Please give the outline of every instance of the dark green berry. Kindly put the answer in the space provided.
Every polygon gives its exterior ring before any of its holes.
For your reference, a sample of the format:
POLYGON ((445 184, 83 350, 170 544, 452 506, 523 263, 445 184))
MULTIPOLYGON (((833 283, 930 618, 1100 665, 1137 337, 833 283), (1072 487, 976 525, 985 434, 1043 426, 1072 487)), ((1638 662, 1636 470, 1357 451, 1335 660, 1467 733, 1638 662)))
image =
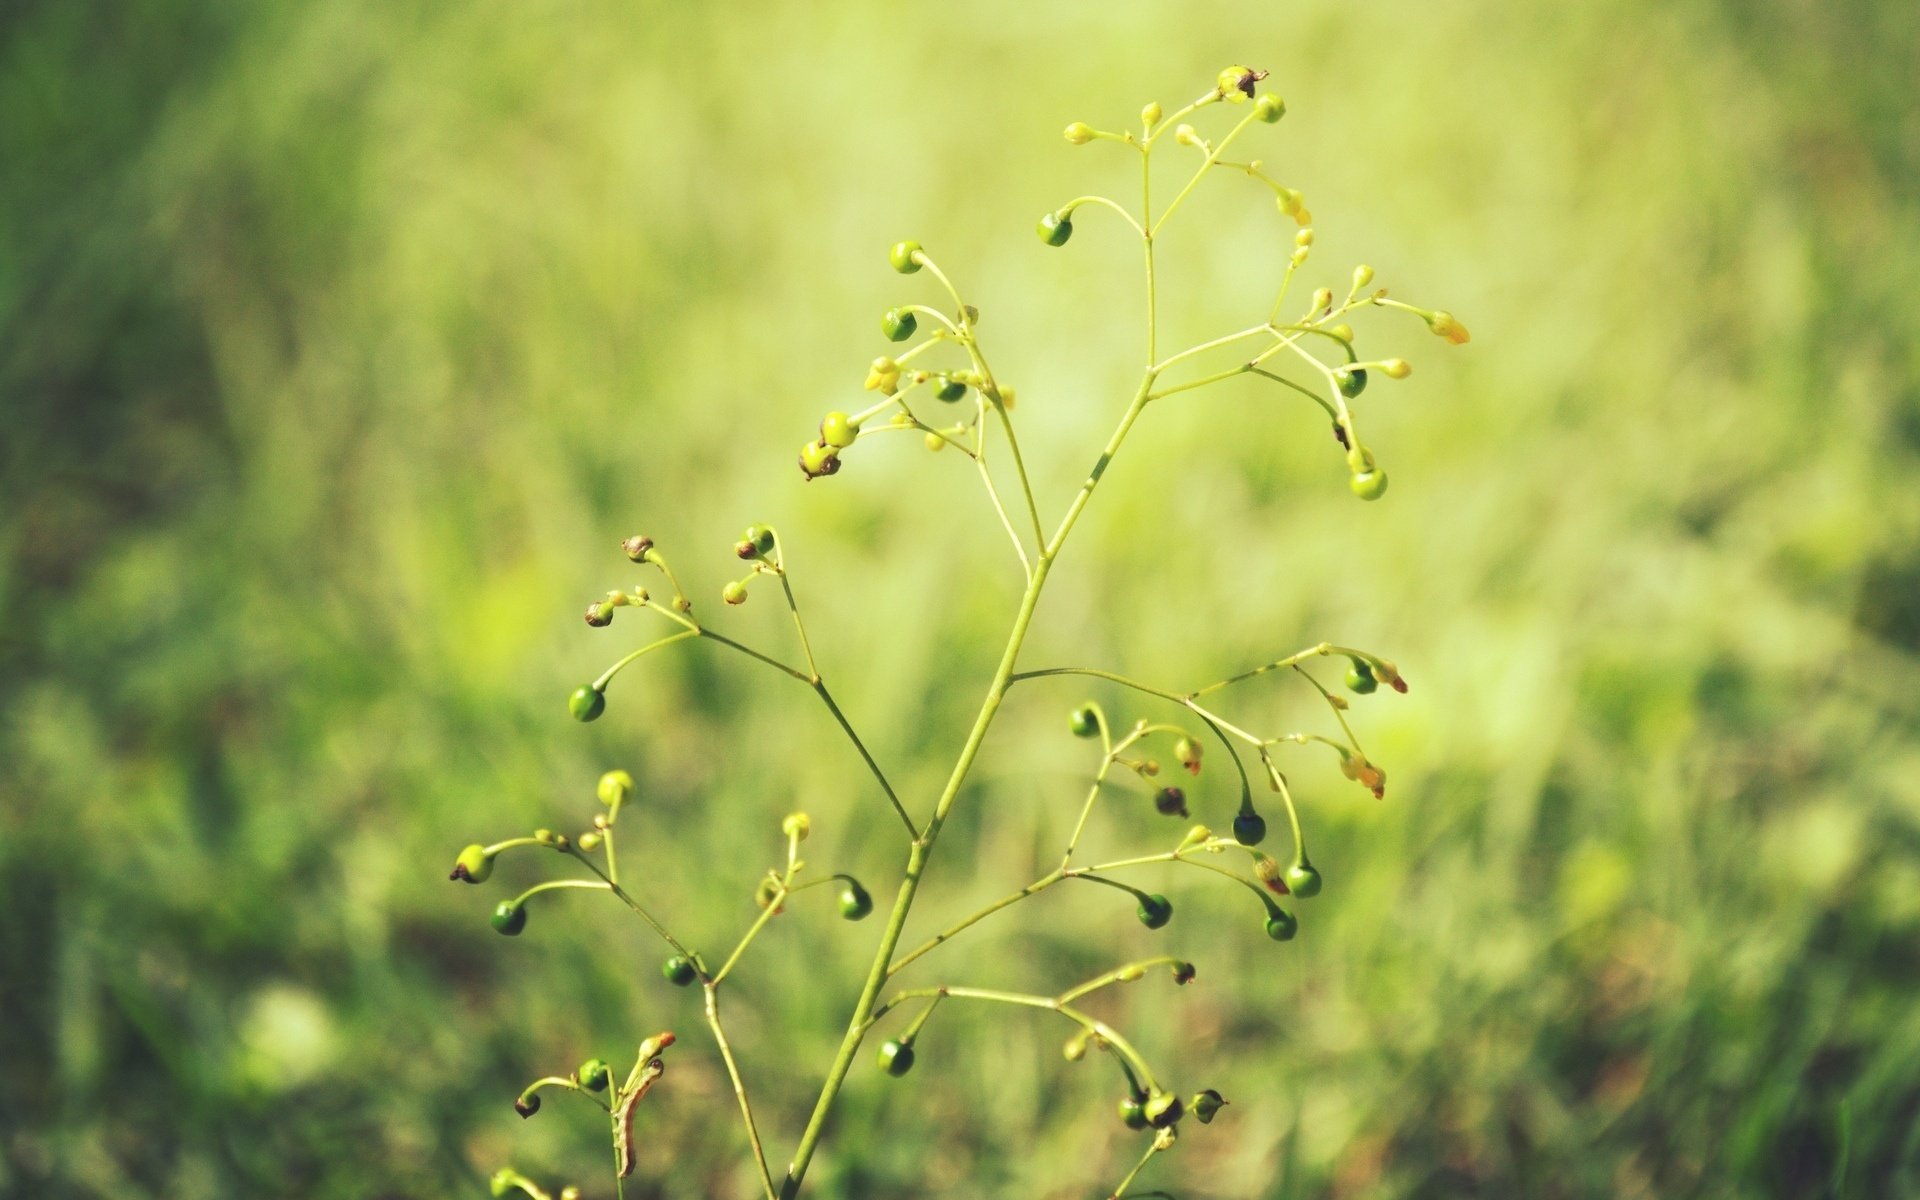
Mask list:
POLYGON ((880 1067, 888 1074, 895 1077, 903 1076, 911 1070, 915 1060, 915 1055, 911 1045, 905 1042, 896 1040, 889 1040, 880 1047, 877 1058, 880 1067))
POLYGON ((1184 1105, 1175 1094, 1168 1092, 1157 1092, 1148 1098, 1143 1107, 1143 1113, 1149 1125, 1157 1129, 1164 1129, 1177 1123, 1184 1114, 1184 1105))
POLYGON ((490 876, 493 866, 493 859, 482 845, 472 843, 461 851, 450 874, 449 879, 475 884, 483 882, 490 876))
POLYGON ((917 328, 917 320, 915 314, 904 309, 895 308, 887 311, 882 317, 881 326, 883 333, 891 342, 902 342, 913 336, 917 328))
POLYGON ((934 392, 935 397, 943 402, 954 403, 964 398, 967 391, 967 386, 958 380, 951 377, 941 377, 935 387, 934 392))
POLYGON ((773 553, 776 547, 776 540, 774 532, 764 525, 753 525, 746 529, 743 540, 750 546, 755 556, 764 556, 773 553))
POLYGON ((1183 788, 1170 786, 1159 789, 1154 798, 1155 809, 1163 815, 1185 817, 1189 815, 1183 788))
POLYGON ((1088 738, 1096 736, 1099 732, 1099 724, 1096 712, 1092 705, 1084 705, 1073 710, 1069 719, 1071 732, 1077 737, 1088 738))
POLYGON ((1370 694, 1376 691, 1378 682, 1368 663, 1359 659, 1354 659, 1345 677, 1345 683, 1348 689, 1358 694, 1370 694))
POLYGON ((906 240, 894 244, 890 250, 889 259, 893 269, 902 274, 911 274, 920 270, 922 265, 914 256, 923 248, 917 241, 906 240))
POLYGON ((1271 909, 1271 914, 1265 925, 1267 936, 1273 940, 1282 942, 1291 940, 1297 932, 1297 919, 1287 910, 1276 906, 1271 909))
POLYGON ((1209 1124, 1220 1109, 1228 1104, 1218 1091, 1213 1089, 1205 1089, 1191 1098, 1190 1107, 1197 1119, 1203 1124, 1209 1124))
POLYGON ((1149 894, 1141 900, 1136 914, 1141 923, 1150 929, 1158 929, 1164 927, 1170 920, 1173 913, 1173 906, 1165 896, 1160 894, 1149 894))
POLYGON ((1149 1126, 1144 1111, 1144 1098, 1137 1095, 1129 1095, 1120 1101, 1118 1107, 1119 1116, 1127 1128, 1134 1130, 1143 1130, 1149 1126))
POLYGON ((675 986, 684 987, 690 985, 699 975, 693 962, 686 956, 674 955, 665 960, 662 969, 663 977, 675 986))
POLYGON ((869 893, 856 881, 849 880, 840 892, 839 899, 840 910, 843 918, 852 921, 859 921, 870 915, 873 909, 873 902, 869 893))
POLYGON ((1250 846, 1257 845, 1264 840, 1267 832, 1267 826, 1264 818, 1253 812, 1242 812, 1235 817, 1233 824, 1233 833, 1236 841, 1243 845, 1250 846))
POLYGON ((514 1104, 515 1111, 524 1119, 529 1118, 539 1111, 541 1104, 541 1098, 536 1094, 530 1093, 515 1098, 514 1104))
POLYGON ((571 694, 569 700, 569 711, 574 718, 581 722, 590 722, 597 719, 604 712, 605 702, 603 693, 598 689, 590 685, 582 685, 571 694))
POLYGON ((1050 246, 1057 247, 1064 245, 1071 237, 1073 230, 1071 220, 1056 213, 1048 213, 1038 222, 1037 233, 1041 240, 1050 246))
POLYGON ((1339 368, 1334 371, 1336 383, 1342 395, 1350 399, 1358 396, 1365 390, 1368 380, 1366 370, 1359 368, 1339 368))
POLYGON ((1298 859, 1286 870, 1285 879, 1288 887, 1294 895, 1303 898, 1309 898, 1316 895, 1322 890, 1323 882, 1321 875, 1313 865, 1304 859, 1298 859))
POLYGON ((490 924, 498 932, 507 936, 517 936, 522 932, 526 924, 526 911, 523 905, 510 900, 500 902, 490 917, 490 924))
POLYGON ((581 1064, 576 1071, 575 1076, 580 1085, 592 1091, 598 1092, 606 1090, 610 1081, 610 1069, 607 1063, 597 1058, 592 1058, 581 1064))

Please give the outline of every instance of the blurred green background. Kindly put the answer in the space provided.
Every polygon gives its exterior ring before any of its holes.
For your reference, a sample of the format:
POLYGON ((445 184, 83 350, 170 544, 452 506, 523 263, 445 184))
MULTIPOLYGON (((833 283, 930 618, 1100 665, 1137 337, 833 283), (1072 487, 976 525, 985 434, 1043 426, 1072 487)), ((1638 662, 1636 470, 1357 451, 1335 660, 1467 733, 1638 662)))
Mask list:
MULTIPOLYGON (((640 5, 16 1, 0 9, 0 1194, 31 1197, 476 1196, 499 1163, 608 1194, 600 1122, 562 1096, 524 1125, 507 1103, 524 1081, 670 1026, 686 1037, 648 1114, 636 1197, 750 1196, 723 1075, 643 928, 591 897, 537 905, 525 937, 494 937, 485 910, 544 864, 510 861, 484 891, 445 882, 462 843, 587 820, 600 771, 626 765, 642 782, 625 858, 665 917, 711 951, 743 927, 786 811, 813 813, 809 859, 891 893, 898 867, 891 818, 807 691, 702 646, 659 656, 618 680, 599 724, 569 722, 562 698, 646 632, 632 613, 595 633, 577 615, 597 591, 639 580, 614 543, 651 532, 727 631, 788 652, 775 597, 720 612, 731 541, 750 520, 783 528, 828 677, 917 809, 931 802, 997 655, 1020 579, 965 460, 877 439, 831 481, 803 485, 792 457, 823 411, 855 402, 883 306, 938 295, 885 269, 892 239, 923 239, 978 304, 1049 512, 1063 507, 1138 373, 1137 254, 1097 211, 1060 252, 1032 236, 1038 214, 1089 189, 1134 195, 1127 153, 1060 141, 1068 120, 1124 127, 1148 98, 1174 106, 1236 60, 1270 69, 1292 112, 1251 150, 1309 196, 1319 232, 1308 287, 1369 261, 1398 295, 1459 312, 1476 340, 1452 351, 1410 319, 1368 318, 1362 347, 1413 359, 1412 379, 1370 388, 1359 414, 1395 485, 1383 504, 1357 504, 1317 409, 1241 382, 1151 411, 1056 572, 1025 662, 1100 664, 1182 688, 1329 636, 1396 657, 1414 691, 1356 703, 1360 729, 1394 784, 1377 804, 1312 754, 1290 760, 1326 886, 1290 946, 1268 943, 1244 897, 1197 871, 1145 875, 1181 912, 1151 935, 1116 894, 1049 894, 982 927, 911 978, 1048 991, 1126 957, 1172 951, 1200 964, 1192 989, 1149 980, 1097 1001, 1185 1089, 1214 1085, 1235 1103, 1145 1176, 1181 1197, 1877 1197, 1920 1193, 1920 460, 1920 114, 1911 101, 1920 24, 1902 0, 1600 0, 1586 4, 640 5)), ((951 1004, 927 1030, 915 1074, 888 1081, 863 1057, 812 1181, 819 1196, 1104 1196, 1140 1147, 1112 1118, 1112 1066, 1062 1061, 1063 1023, 951 1004)), ((1046 869, 1076 811, 1091 758, 1061 717, 1090 693, 1124 715, 1159 715, 1116 693, 1048 683, 1015 690, 940 852, 913 929, 923 932, 1046 869)), ((729 1009, 778 1161, 789 1153, 877 935, 812 895, 774 925, 740 975, 729 1009)), ((1164 239, 1165 348, 1238 327, 1263 310, 1291 231, 1258 187, 1224 172, 1164 239)), ((1124 788, 1096 821, 1096 853, 1160 849, 1178 829, 1124 788)), ((1325 720, 1282 680, 1234 695, 1233 714, 1271 732, 1325 720)), ((1234 792, 1219 760, 1193 789, 1199 818, 1226 825, 1234 792)))

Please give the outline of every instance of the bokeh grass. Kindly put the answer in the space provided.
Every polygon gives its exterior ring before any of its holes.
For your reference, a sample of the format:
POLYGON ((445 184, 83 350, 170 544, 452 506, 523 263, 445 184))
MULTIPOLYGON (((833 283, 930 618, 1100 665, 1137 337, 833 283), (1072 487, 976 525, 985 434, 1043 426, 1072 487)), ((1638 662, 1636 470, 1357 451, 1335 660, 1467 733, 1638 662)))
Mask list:
MULTIPOLYGON (((741 926, 787 810, 813 813, 812 857, 891 890, 891 824, 806 692, 697 649, 621 678, 600 724, 568 723, 560 699, 638 634, 580 627, 583 599, 630 576, 613 543, 645 528, 712 594, 740 525, 780 524, 835 688, 911 798, 936 789, 998 650, 1019 577, 969 474, 902 441, 806 487, 790 461, 820 413, 855 394, 880 310, 917 285, 885 271, 886 242, 921 237, 975 296, 998 371, 1013 382, 1044 508, 1062 506, 1138 371, 1135 259, 1093 212, 1064 251, 1040 246, 1031 222, 1068 195, 1130 185, 1121 154, 1059 141, 1067 120, 1120 125, 1148 98, 1176 102, 1233 60, 1269 67, 1292 112, 1261 152, 1310 196, 1326 283, 1363 258, 1402 296, 1447 304, 1475 330, 1464 352, 1387 320, 1361 334, 1416 361, 1413 379, 1365 397, 1367 429, 1395 484, 1381 505, 1353 503, 1317 411, 1236 384, 1151 415, 1055 575, 1028 661, 1101 663, 1180 687, 1328 636, 1393 654, 1415 691, 1357 706, 1393 790, 1377 804, 1310 759, 1295 774, 1327 885, 1291 946, 1269 945, 1240 898, 1169 875, 1180 917, 1150 936, 1108 895, 1051 895, 984 928, 923 979, 1046 988, 1151 946, 1198 961, 1195 989, 1141 983, 1103 1003, 1185 1087, 1218 1086, 1235 1104, 1148 1178, 1190 1197, 1894 1196, 1920 1191, 1920 475, 1920 142, 1908 80, 1920 36, 1904 3, 1597 0, 1585 5, 1065 5, 177 4, 0 7, 0 1193, 32 1197, 474 1196, 499 1162, 604 1192, 597 1124, 557 1103, 523 1126, 506 1103, 528 1077, 699 1019, 638 927, 583 903, 544 908, 517 942, 487 932, 481 896, 443 881, 450 854, 467 840, 584 818, 601 769, 635 771, 648 894, 705 946, 741 926)), ((822 1196, 1094 1196, 1132 1157, 1104 1065, 1061 1060, 1062 1029, 951 1005, 904 1082, 858 1070, 814 1179, 822 1196)), ((943 850, 921 929, 1038 873, 1077 807, 1085 753, 1061 728, 1075 687, 1017 690, 943 850)), ((877 933, 796 904, 755 953, 730 1008, 776 1147, 791 1146, 877 933)), ((1168 345, 1239 326, 1275 277, 1285 232, 1253 186, 1223 177, 1165 245, 1168 345)), ((722 1075, 692 1038, 650 1120, 637 1195, 749 1195, 722 1075)), ((1143 805, 1113 806, 1098 845, 1149 847, 1170 833, 1143 805)), ((1274 687, 1235 710, 1275 728, 1311 712, 1274 687)), ((1232 791, 1210 772, 1200 815, 1224 825, 1232 791)), ((738 626, 773 643, 782 614, 756 602, 738 626)))

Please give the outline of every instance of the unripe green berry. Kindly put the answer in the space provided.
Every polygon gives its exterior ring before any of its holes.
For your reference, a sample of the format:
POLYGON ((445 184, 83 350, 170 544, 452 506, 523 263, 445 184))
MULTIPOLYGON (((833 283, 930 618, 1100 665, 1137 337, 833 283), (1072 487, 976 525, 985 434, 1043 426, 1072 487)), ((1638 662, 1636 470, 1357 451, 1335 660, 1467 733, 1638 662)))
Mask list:
POLYGON ((1164 927, 1170 920, 1173 914, 1173 904, 1162 894, 1151 894, 1142 899, 1138 906, 1136 915, 1143 925, 1150 929, 1158 929, 1164 927))
POLYGON ((1144 1098, 1136 1095, 1129 1095, 1120 1101, 1118 1107, 1119 1116, 1126 1127, 1132 1130, 1145 1130, 1148 1126, 1148 1121, 1144 1113, 1144 1098))
POLYGON ((836 449, 816 440, 804 445, 800 453, 799 462, 803 473, 810 479, 821 476, 834 474, 840 468, 836 449))
POLYGON ((493 929, 506 936, 518 936, 524 929, 526 922, 526 910, 524 906, 508 899, 499 903, 490 917, 490 923, 493 929))
POLYGON ((580 1085, 591 1091, 599 1092, 606 1090, 610 1082, 610 1069, 607 1063, 597 1058, 592 1058, 581 1064, 576 1071, 575 1076, 580 1085))
POLYGON ((688 957, 681 955, 674 955, 665 960, 662 969, 662 976, 674 986, 683 987, 690 985, 698 978, 698 972, 694 964, 688 957))
POLYGON ((1283 942, 1291 940, 1297 932, 1297 919, 1287 910, 1276 906, 1271 909, 1271 914, 1265 925, 1266 934, 1270 939, 1283 942))
POLYGON ((1253 846, 1263 841, 1267 833, 1267 824, 1262 816, 1252 812, 1243 812, 1236 816, 1233 823, 1233 833, 1236 841, 1242 845, 1253 846))
POLYGON ((722 595, 723 602, 731 606, 737 606, 745 603, 748 597, 747 588, 741 581, 729 581, 723 588, 722 595))
POLYGON ((880 1048, 877 1056, 878 1064, 889 1076, 902 1077, 912 1069, 915 1059, 913 1048, 909 1043, 897 1040, 887 1040, 880 1048))
POLYGON ((576 720, 583 722, 590 722, 596 719, 604 712, 605 702, 603 692, 590 685, 583 685, 575 690, 569 697, 569 711, 576 720))
POLYGON ((635 786, 633 778, 629 772, 621 769, 615 769, 604 773, 598 782, 596 790, 599 800, 610 808, 618 808, 632 798, 635 786))
POLYGON ((949 376, 941 378, 934 391, 934 395, 938 400, 949 403, 954 403, 964 398, 967 392, 967 385, 958 379, 949 376))
POLYGON ((1071 219, 1056 213, 1048 213, 1041 218, 1037 226, 1037 233, 1041 240, 1049 246, 1058 247, 1063 245, 1072 237, 1073 228, 1071 219))
POLYGON ((1269 93, 1258 96, 1255 106, 1255 112, 1259 119, 1270 124, 1278 122, 1285 114, 1286 106, 1283 99, 1276 94, 1269 93))
POLYGON ((1342 395, 1350 399, 1359 396, 1367 387, 1367 374, 1364 369, 1354 368, 1340 368, 1335 370, 1334 377, 1342 395))
POLYGON ((917 328, 917 320, 915 314, 902 308, 893 308, 884 313, 881 322, 882 333, 892 342, 902 342, 913 336, 917 328))
POLYGON ((474 884, 482 883, 489 877, 493 868, 493 859, 481 844, 471 844, 460 852, 448 878, 474 884))
POLYGON ((1370 470, 1352 475, 1349 481, 1350 490, 1359 498, 1370 501, 1379 499, 1387 491, 1388 479, 1385 470, 1376 466, 1370 470))
POLYGON ((1190 1103, 1190 1108, 1198 1120, 1203 1124, 1209 1124, 1221 1108, 1225 1107, 1228 1103, 1216 1089, 1206 1089, 1193 1096, 1190 1103))
POLYGON ((1354 659, 1345 676, 1345 684, 1349 690, 1362 695, 1374 693, 1377 689, 1378 682, 1366 660, 1354 659))
POLYGON ((859 921, 870 915, 873 909, 873 902, 869 893, 856 881, 849 880, 840 892, 839 899, 840 910, 843 918, 852 921, 859 921))
POLYGON ((537 1093, 529 1093, 515 1098, 514 1109, 522 1119, 528 1119, 539 1111, 542 1103, 541 1098, 537 1093))
POLYGON ((777 545, 774 533, 769 527, 762 525, 751 525, 744 530, 742 542, 755 558, 772 554, 777 545))
POLYGON ((1184 1106, 1175 1094, 1168 1092, 1157 1092, 1150 1096, 1143 1105, 1143 1113, 1150 1125, 1157 1129, 1164 1129, 1177 1123, 1184 1114, 1184 1106))
POLYGON ((835 411, 828 414, 823 420, 820 427, 821 440, 832 447, 845 448, 853 445, 858 435, 859 427, 845 412, 835 411))
POLYGON ((1082 738, 1091 738, 1099 734, 1099 723, 1095 709, 1090 705, 1084 705, 1073 710, 1069 719, 1070 729, 1074 736, 1082 738))
POLYGON ((1306 859, 1298 859, 1288 868, 1285 874, 1286 883, 1293 894, 1298 897, 1309 898, 1316 895, 1322 890, 1323 882, 1321 875, 1306 859))
POLYGON ((889 259, 893 269, 902 274, 911 274, 920 270, 922 265, 914 256, 923 249, 921 244, 912 240, 906 240, 894 244, 890 250, 889 259))

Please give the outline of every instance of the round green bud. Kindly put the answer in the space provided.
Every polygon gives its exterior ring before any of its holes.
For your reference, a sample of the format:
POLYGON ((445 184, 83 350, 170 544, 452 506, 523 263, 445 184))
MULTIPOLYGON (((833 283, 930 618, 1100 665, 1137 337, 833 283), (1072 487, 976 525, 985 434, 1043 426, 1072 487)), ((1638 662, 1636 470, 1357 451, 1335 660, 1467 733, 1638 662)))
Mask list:
POLYGON ((1058 247, 1063 245, 1072 237, 1073 227, 1070 218, 1064 217, 1057 213, 1048 213, 1041 218, 1037 226, 1037 233, 1041 240, 1049 246, 1058 247))
POLYGON ((879 1049, 877 1059, 879 1065, 889 1076, 902 1077, 912 1069, 915 1059, 914 1051, 909 1043, 897 1040, 887 1040, 879 1049))
POLYGON ((1129 1095, 1120 1101, 1118 1107, 1119 1116, 1125 1126, 1132 1130, 1145 1130, 1148 1126, 1148 1121, 1144 1113, 1144 1099, 1137 1095, 1129 1095))
POLYGON ((920 270, 922 265, 915 257, 922 249, 921 243, 911 240, 894 243, 889 254, 889 259, 893 269, 902 274, 911 274, 920 270))
POLYGON ((499 903, 490 917, 490 923, 493 929, 506 936, 517 936, 523 931, 526 924, 526 911, 524 906, 508 899, 499 903))
POLYGON ((902 342, 913 336, 917 328, 917 320, 915 314, 902 308, 893 308, 884 313, 881 322, 882 333, 892 342, 902 342))
POLYGON ((783 835, 798 841, 803 841, 810 835, 811 827, 810 817, 805 812, 793 812, 783 818, 781 827, 783 835))
POLYGON ((1091 127, 1083 122, 1076 121, 1069 124, 1064 131, 1065 139, 1070 143, 1076 145, 1083 145, 1093 140, 1095 133, 1091 127))
POLYGON ((576 1071, 575 1076, 580 1085, 591 1091, 598 1092, 606 1090, 610 1082, 610 1068, 606 1062, 596 1057, 583 1062, 576 1071))
POLYGON ((828 414, 823 420, 820 427, 821 440, 831 446, 844 449, 854 444, 860 428, 845 412, 835 411, 828 414))
POLYGON ((935 387, 934 392, 935 397, 943 402, 954 403, 964 398, 967 392, 967 384, 951 376, 941 377, 935 387))
POLYGON ((1262 122, 1271 124, 1277 122, 1285 115, 1286 107, 1284 100, 1278 95, 1269 93, 1258 96, 1255 105, 1255 113, 1262 122))
POLYGON ((1359 396, 1367 387, 1367 372, 1362 368, 1339 368, 1334 371, 1335 380, 1342 395, 1350 399, 1359 396))
POLYGON ((1163 815, 1185 817, 1189 815, 1183 789, 1172 786, 1159 789, 1154 798, 1154 804, 1157 811, 1163 815))
POLYGON ((605 703, 603 692, 590 685, 583 685, 575 690, 569 697, 569 711, 576 720, 583 722, 591 722, 604 713, 605 703))
POLYGON ((1358 497, 1364 500, 1371 501, 1379 499, 1387 491, 1388 479, 1385 470, 1376 466, 1370 470, 1352 475, 1349 481, 1350 490, 1358 497))
POLYGON ((1158 929, 1164 927, 1170 920, 1173 914, 1173 905, 1165 896, 1157 893, 1146 896, 1139 904, 1136 915, 1143 925, 1150 929, 1158 929))
POLYGON ((597 784, 597 795, 600 801, 610 808, 618 808, 632 798, 635 786, 634 780, 630 773, 622 769, 615 769, 604 773, 597 784))
POLYGON ((1089 738, 1099 735, 1099 724, 1097 715, 1093 705, 1081 705, 1071 712, 1069 720, 1070 731, 1078 738, 1089 738))
POLYGON ((1263 817, 1253 812, 1242 812, 1235 817, 1233 824, 1233 832, 1235 840, 1242 845, 1253 846, 1263 841, 1267 833, 1267 825, 1263 817))
POLYGON ((773 553, 777 544, 774 532, 768 527, 763 525, 751 525, 744 531, 743 540, 750 545, 756 556, 764 556, 773 553))
POLYGON ((674 955, 666 959, 662 967, 662 976, 676 987, 687 987, 697 979, 698 973, 694 964, 688 957, 681 955, 674 955))
POLYGON ((489 877, 493 868, 493 857, 487 853, 485 847, 479 844, 471 844, 460 852, 448 878, 474 884, 482 883, 489 877))
POLYGON ((869 893, 856 881, 848 880, 839 895, 839 905, 842 917, 850 921, 860 921, 870 915, 873 909, 873 902, 869 893))
POLYGON ((1175 1094, 1168 1092, 1157 1092, 1150 1096, 1143 1105, 1143 1113, 1150 1125, 1157 1129, 1164 1129, 1177 1123, 1184 1114, 1184 1105, 1175 1094))
POLYGON ((598 849, 603 840, 603 835, 596 831, 586 831, 579 836, 577 844, 581 850, 591 852, 598 849))
POLYGON ((731 606, 737 606, 745 603, 748 597, 747 588, 741 581, 730 581, 723 586, 722 595, 723 602, 731 606))
POLYGON ((1285 879, 1288 887, 1295 896, 1302 898, 1309 898, 1316 895, 1322 890, 1323 882, 1321 875, 1313 865, 1304 859, 1298 859, 1286 870, 1285 879))
POLYGON ((1291 940, 1297 932, 1297 919, 1285 909, 1275 906, 1270 910, 1271 914, 1265 925, 1266 934, 1270 939, 1282 942, 1291 940))
POLYGON ((1354 659, 1345 676, 1345 684, 1349 690, 1362 695, 1375 693, 1379 682, 1368 665, 1364 660, 1354 659))

